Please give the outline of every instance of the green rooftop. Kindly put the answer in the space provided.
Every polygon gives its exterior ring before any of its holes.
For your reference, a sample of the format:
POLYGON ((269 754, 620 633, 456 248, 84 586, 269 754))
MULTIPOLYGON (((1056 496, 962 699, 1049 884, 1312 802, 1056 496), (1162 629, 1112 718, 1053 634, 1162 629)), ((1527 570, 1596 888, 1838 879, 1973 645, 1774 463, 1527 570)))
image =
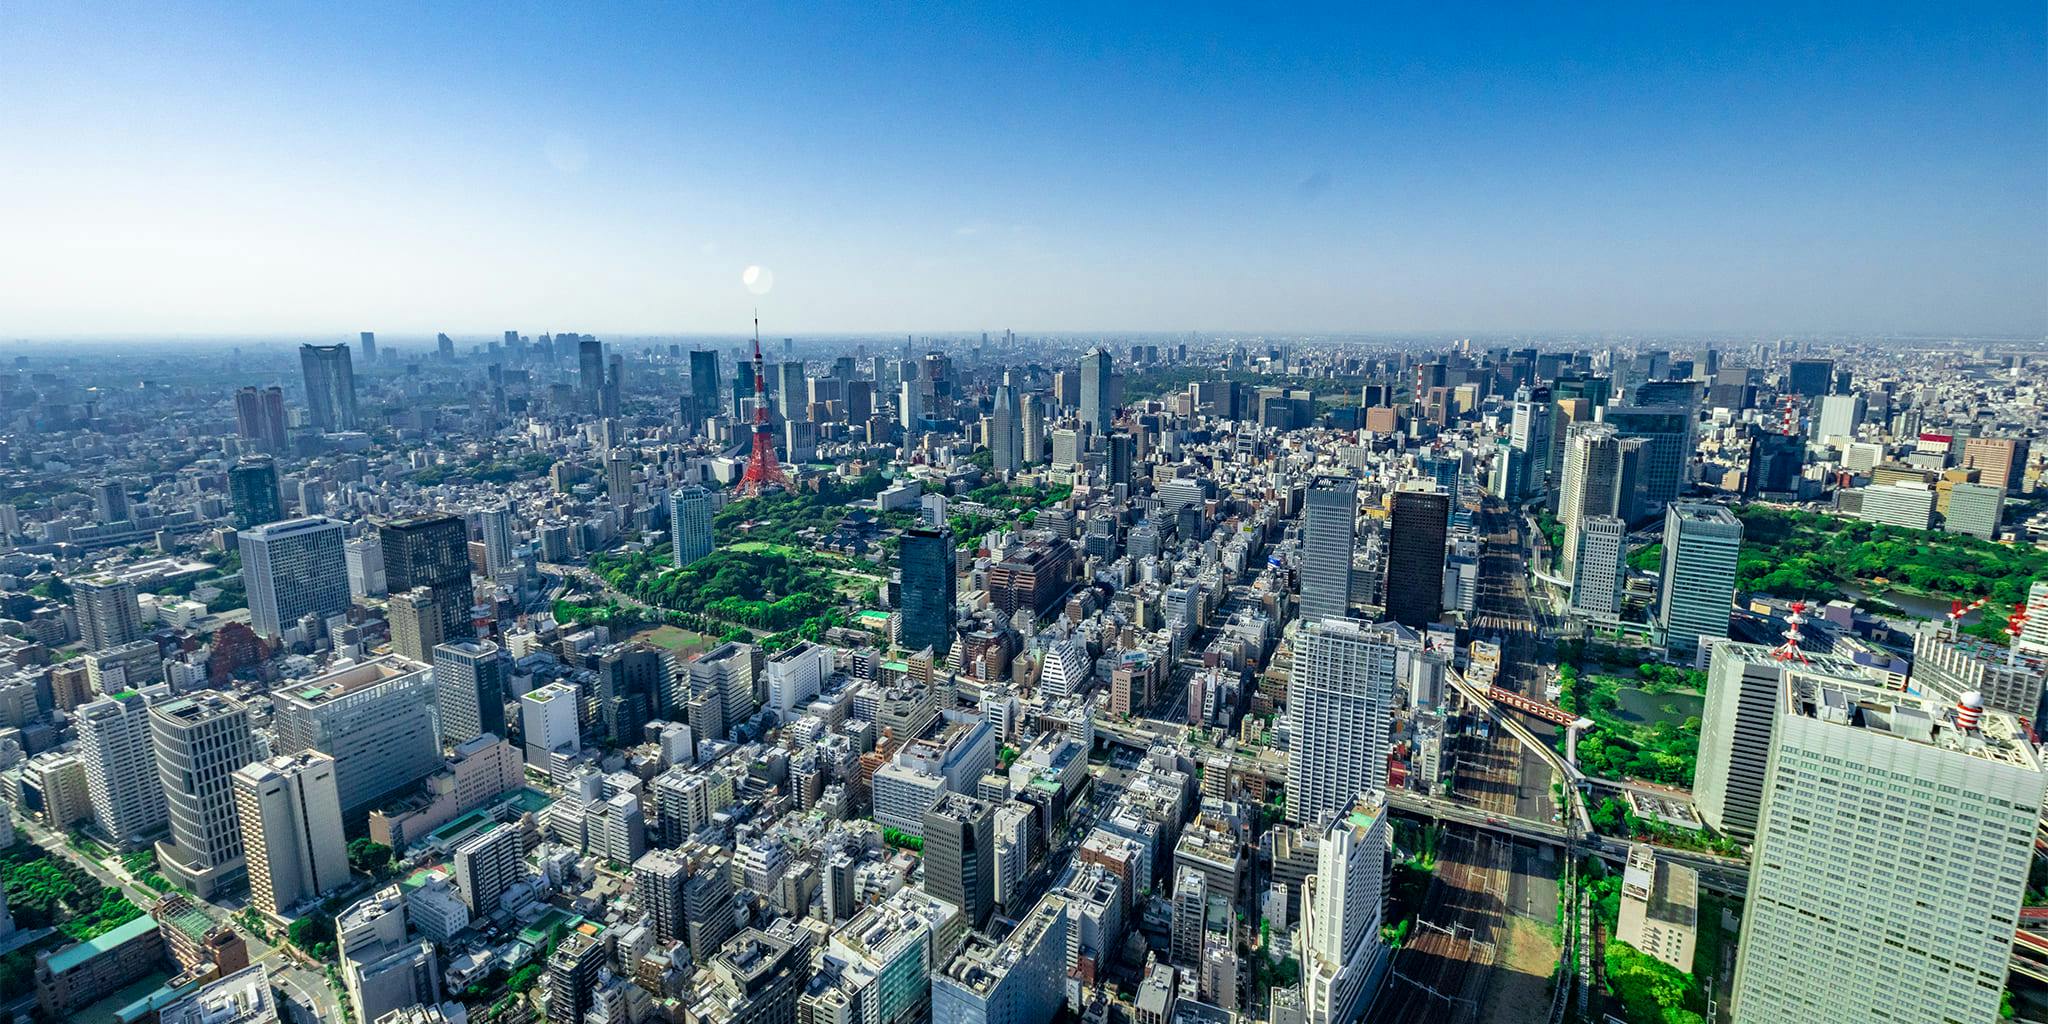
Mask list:
POLYGON ((71 945, 49 956, 48 966, 51 974, 62 974, 99 955, 119 948, 157 929, 156 921, 145 914, 94 938, 71 945))

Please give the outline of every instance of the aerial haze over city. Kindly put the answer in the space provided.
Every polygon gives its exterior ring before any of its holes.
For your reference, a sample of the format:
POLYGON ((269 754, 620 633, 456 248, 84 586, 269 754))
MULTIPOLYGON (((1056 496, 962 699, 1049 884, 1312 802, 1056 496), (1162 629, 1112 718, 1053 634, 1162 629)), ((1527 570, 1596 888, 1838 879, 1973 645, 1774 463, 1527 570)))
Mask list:
POLYGON ((2048 214, 2048 19, 2039 6, 1165 10, 200 5, 101 9, 35 2, 0 10, 0 654, 0 1024, 1964 1024, 2048 1020, 2048 214))

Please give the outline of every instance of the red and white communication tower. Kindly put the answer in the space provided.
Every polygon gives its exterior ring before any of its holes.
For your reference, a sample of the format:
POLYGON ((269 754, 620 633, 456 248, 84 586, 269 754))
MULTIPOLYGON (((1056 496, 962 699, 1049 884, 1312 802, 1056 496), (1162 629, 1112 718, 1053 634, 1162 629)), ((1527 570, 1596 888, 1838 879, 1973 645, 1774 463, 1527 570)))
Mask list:
POLYGON ((1800 628, 1807 620, 1803 614, 1807 606, 1804 601, 1796 601, 1790 604, 1786 619, 1788 629, 1782 634, 1785 642, 1773 650, 1773 657, 1781 661, 1795 661, 1805 665, 1810 661, 1799 646, 1803 636, 1800 628))
POLYGON ((1787 396, 1780 400, 1778 432, 1787 436, 1798 436, 1800 432, 1800 421, 1802 410, 1800 400, 1795 396, 1787 396))
POLYGON ((766 396, 764 363, 759 337, 757 315, 754 321, 754 343, 753 356, 756 405, 754 412, 753 442, 751 457, 735 492, 743 496, 757 496, 787 484, 785 475, 776 458, 766 396))
POLYGON ((1966 615, 1980 608, 1986 603, 1983 598, 1966 605, 1959 600, 1952 600, 1951 608, 1947 616, 1945 630, 1945 638, 1953 640, 1960 634, 1960 620, 1966 615))

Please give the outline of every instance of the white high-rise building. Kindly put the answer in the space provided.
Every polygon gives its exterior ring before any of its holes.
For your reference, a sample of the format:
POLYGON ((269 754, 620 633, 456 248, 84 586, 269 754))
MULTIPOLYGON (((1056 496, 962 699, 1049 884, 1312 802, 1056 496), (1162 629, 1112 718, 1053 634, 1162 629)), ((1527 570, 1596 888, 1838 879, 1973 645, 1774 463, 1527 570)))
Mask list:
POLYGON ((486 553, 486 566, 489 574, 494 577, 517 567, 511 510, 508 505, 500 504, 485 509, 481 512, 480 521, 486 553))
POLYGON ((580 750, 580 734, 577 707, 577 689, 572 683, 558 682, 536 688, 521 697, 522 731, 525 741, 525 757, 529 765, 546 766, 553 751, 563 749, 573 752, 580 750))
POLYGON ((1951 488, 1943 528, 1952 533, 1963 533, 1985 540, 1995 540, 1999 532, 2005 496, 2004 489, 1979 483, 1958 483, 1951 488))
POLYGON ((348 611, 351 595, 342 524, 319 515, 258 526, 241 532, 237 538, 242 561, 241 574, 247 595, 252 627, 262 637, 278 637, 309 613, 323 619, 348 611))
POLYGON ((145 632, 134 582, 104 574, 68 579, 81 642, 87 651, 95 651, 124 644, 141 638, 145 632))
POLYGON ((521 878, 524 851, 518 830, 493 823, 456 847, 452 857, 457 887, 462 901, 468 908, 473 918, 481 920, 496 913, 505 892, 521 878))
POLYGON ((1383 792, 1387 781, 1391 704, 1398 674, 1399 655, 1391 625, 1378 626, 1351 619, 1331 617, 1313 621, 1304 620, 1295 634, 1287 710, 1292 748, 1287 782, 1289 818, 1299 822, 1319 822, 1327 815, 1347 810, 1363 792, 1383 792))
POLYGON ((1622 446, 1619 432, 1606 423, 1585 422, 1571 424, 1566 431, 1557 518, 1564 529, 1564 544, 1558 555, 1560 567, 1569 573, 1578 554, 1582 519, 1591 516, 1626 516, 1632 484, 1623 470, 1622 446))
POLYGON ((1689 502, 1673 502, 1667 507, 1663 537, 1663 565, 1657 622, 1665 629, 1669 651, 1690 662, 1705 641, 1728 637, 1743 531, 1742 523, 1724 506, 1689 502))
POLYGON ((759 708, 760 702, 755 688, 754 646, 746 643, 733 642, 719 645, 688 664, 686 671, 691 697, 706 695, 719 705, 725 730, 714 736, 700 732, 700 738, 724 739, 731 729, 750 719, 759 708))
POLYGON ((1388 951, 1379 934, 1382 905, 1387 885, 1386 868, 1390 834, 1382 792, 1368 790, 1347 810, 1334 815, 1317 846, 1317 871, 1304 881, 1295 947, 1301 963, 1304 1017, 1308 1024, 1345 1024, 1358 1018, 1370 989, 1379 979, 1388 951))
POLYGON ((1763 798, 1767 761, 1779 710, 1777 702, 1787 677, 1834 684, 1863 678, 1854 661, 1821 654, 1806 654, 1803 661, 1776 658, 1771 647, 1725 642, 1716 646, 1710 659, 1693 791, 1695 806, 1702 819, 1717 832, 1747 842, 1754 834, 1763 798))
POLYGON ((347 569, 351 595, 356 598, 385 595, 388 590, 381 540, 374 533, 344 542, 344 556, 347 569))
POLYGON ((834 670, 834 650, 828 646, 801 641, 796 645, 770 655, 765 666, 769 708, 775 712, 780 722, 787 724, 799 717, 802 708, 818 695, 824 682, 831 677, 834 670))
POLYGON ((1575 526, 1578 548, 1572 571, 1571 607, 1575 611, 1594 618, 1613 617, 1621 611, 1626 578, 1627 530, 1624 520, 1611 515, 1583 516, 1575 526))
POLYGON ((1837 444, 1855 440, 1866 409, 1866 400, 1862 393, 1846 395, 1830 395, 1822 398, 1820 412, 1815 424, 1814 438, 1824 443, 1837 444))
POLYGON ((311 679, 297 680, 272 693, 274 729, 278 753, 314 749, 335 758, 337 783, 345 814, 354 814, 396 792, 416 784, 444 767, 434 727, 434 680, 429 668, 400 657, 387 656, 352 665, 343 665, 311 679))
POLYGON ((702 486, 688 485, 675 489, 670 495, 671 534, 673 564, 680 567, 689 565, 711 553, 714 543, 714 532, 710 493, 702 486))
POLYGON ((2029 588, 2028 605, 2029 609, 2041 609, 2038 613, 2031 614, 2023 625, 2017 646, 2026 651, 2048 652, 2048 579, 2034 581, 2029 588))
POLYGON ((1299 616, 1306 621, 1349 614, 1353 556, 1355 551, 1357 506, 1356 481, 1340 478, 1322 478, 1313 482, 1306 493, 1301 521, 1301 565, 1299 571, 1299 616))
POLYGON ((73 711, 78 737, 77 757, 84 764, 94 819, 101 833, 121 848, 134 848, 164 829, 168 820, 168 807, 156 767, 147 700, 142 694, 131 690, 103 697, 80 706, 73 711))
POLYGON ((1734 1019, 1749 1024, 1807 1024, 1818 1021, 1986 1022, 1997 1020, 2018 918, 2025 893, 2048 775, 2024 725, 2007 713, 1982 710, 1969 694, 1956 706, 1856 684, 1804 682, 1788 676, 1781 693, 1734 977, 1734 1019))
POLYGON ((157 858, 166 877, 205 900, 244 877, 244 840, 238 822, 231 780, 233 773, 258 758, 249 712, 241 702, 218 691, 204 691, 152 703, 149 709, 157 771, 168 804, 170 836, 156 844, 157 858))
POLYGON ((1861 490, 1862 504, 1858 515, 1864 520, 1906 529, 1928 530, 1933 522, 1938 495, 1932 487, 1917 481, 1902 481, 1893 483, 1868 486, 1861 490))
POLYGON ((1018 389, 1007 369, 995 390, 990 443, 993 471, 1005 479, 1015 475, 1025 463, 1024 454, 1023 426, 1018 389))
POLYGON ((243 767, 231 776, 245 852, 252 903, 261 912, 273 916, 346 885, 350 874, 333 758, 314 750, 269 758, 243 767))

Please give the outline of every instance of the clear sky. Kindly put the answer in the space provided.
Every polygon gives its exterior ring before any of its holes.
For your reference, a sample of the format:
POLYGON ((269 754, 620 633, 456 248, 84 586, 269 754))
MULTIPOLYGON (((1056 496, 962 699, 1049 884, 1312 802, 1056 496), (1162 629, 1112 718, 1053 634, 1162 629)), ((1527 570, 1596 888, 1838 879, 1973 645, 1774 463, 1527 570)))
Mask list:
POLYGON ((357 331, 735 332, 758 305, 768 332, 939 330, 1621 330, 2048 332, 2048 9, 2041 4, 1531 4, 1209 10, 1183 4, 800 9, 750 4, 120 4, 0 2, 0 337, 141 333, 324 335, 357 331))

